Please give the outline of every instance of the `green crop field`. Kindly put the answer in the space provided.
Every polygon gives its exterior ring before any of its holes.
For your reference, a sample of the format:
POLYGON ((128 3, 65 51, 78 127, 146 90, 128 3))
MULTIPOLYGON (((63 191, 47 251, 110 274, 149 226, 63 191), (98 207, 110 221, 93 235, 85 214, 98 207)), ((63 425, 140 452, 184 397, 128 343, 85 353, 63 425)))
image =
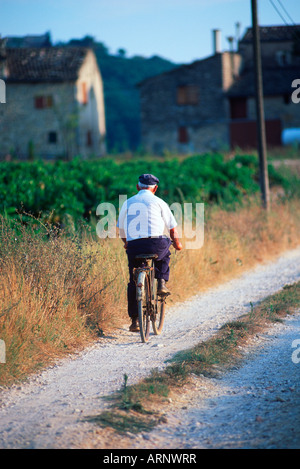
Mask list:
MULTIPOLYGON (((220 154, 203 154, 182 159, 176 158, 164 160, 143 158, 119 161, 111 158, 90 161, 78 159, 67 162, 62 161, 48 162, 38 160, 31 162, 0 162, 0 212, 9 217, 16 217, 18 212, 27 213, 55 223, 63 223, 68 215, 76 222, 83 219, 88 222, 96 216, 96 207, 103 202, 109 202, 118 206, 120 194, 130 197, 135 193, 138 176, 142 173, 154 173, 160 180, 159 188, 157 195, 170 204, 174 202, 202 202, 208 204, 216 203, 225 207, 229 207, 236 203, 241 203, 245 197, 259 192, 257 157, 250 155, 237 155, 229 160, 220 154)), ((271 185, 287 185, 287 180, 270 166, 269 171, 271 185)))

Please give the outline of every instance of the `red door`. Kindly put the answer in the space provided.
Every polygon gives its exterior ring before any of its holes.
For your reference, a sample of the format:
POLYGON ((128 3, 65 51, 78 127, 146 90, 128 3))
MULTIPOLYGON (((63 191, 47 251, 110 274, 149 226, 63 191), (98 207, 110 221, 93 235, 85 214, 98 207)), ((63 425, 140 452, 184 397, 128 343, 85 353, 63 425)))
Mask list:
MULTIPOLYGON (((257 140, 257 126, 256 121, 246 121, 241 122, 235 121, 230 123, 230 140, 232 148, 239 147, 243 149, 248 149, 257 148, 258 145, 257 140)), ((266 134, 266 139, 268 147, 274 147, 281 146, 281 136, 282 128, 280 119, 275 119, 271 120, 265 120, 266 134)))

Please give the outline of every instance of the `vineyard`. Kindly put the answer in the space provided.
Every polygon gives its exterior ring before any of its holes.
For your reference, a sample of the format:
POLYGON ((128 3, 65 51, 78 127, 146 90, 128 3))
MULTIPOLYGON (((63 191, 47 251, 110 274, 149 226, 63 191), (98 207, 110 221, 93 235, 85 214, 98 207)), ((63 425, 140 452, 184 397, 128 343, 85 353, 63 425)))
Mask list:
POLYGON ((142 173, 153 172, 160 180, 158 195, 171 205, 175 202, 205 203, 205 241, 202 249, 184 249, 176 257, 172 251, 170 288, 172 292, 171 302, 181 301, 198 292, 222 282, 263 261, 271 259, 279 253, 299 245, 300 222, 299 217, 299 178, 279 167, 269 166, 269 175, 272 192, 272 206, 268 215, 261 206, 258 178, 258 161, 255 155, 237 155, 233 157, 217 154, 208 154, 182 158, 140 158, 127 156, 89 161, 80 160, 47 162, 38 160, 29 162, 11 161, 0 161, 0 338, 5 341, 8 360, 5 367, 1 368, 0 385, 14 382, 50 363, 54 359, 83 346, 127 320, 126 287, 128 278, 126 253, 119 239, 101 239, 95 236, 96 210, 101 202, 111 202, 118 208, 120 194, 129 197, 135 193, 138 176, 142 173))
MULTIPOLYGON (((98 204, 105 202, 110 202, 118 206, 120 194, 130 197, 135 193, 138 176, 142 173, 154 173, 160 180, 158 195, 170 204, 174 202, 202 202, 206 204, 218 204, 224 208, 231 207, 235 204, 241 204, 245 197, 259 192, 257 157, 250 155, 237 155, 233 158, 229 159, 220 154, 204 154, 182 159, 176 158, 164 160, 143 158, 117 161, 111 158, 90 161, 78 159, 67 162, 62 161, 48 162, 41 161, 25 162, 0 162, 0 211, 7 217, 16 217, 20 213, 26 213, 53 223, 65 223, 69 216, 75 223, 81 220, 90 221, 95 217, 98 204)), ((289 182, 270 165, 269 170, 270 184, 289 187, 289 182)))

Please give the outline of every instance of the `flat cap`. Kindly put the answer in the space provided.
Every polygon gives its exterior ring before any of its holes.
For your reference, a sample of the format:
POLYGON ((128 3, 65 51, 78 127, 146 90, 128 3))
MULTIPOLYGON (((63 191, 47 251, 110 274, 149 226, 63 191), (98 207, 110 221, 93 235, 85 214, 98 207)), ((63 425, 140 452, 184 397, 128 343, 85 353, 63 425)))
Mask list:
POLYGON ((151 174, 143 174, 139 176, 139 182, 141 182, 143 184, 151 186, 152 185, 158 185, 159 181, 159 179, 155 176, 151 174))

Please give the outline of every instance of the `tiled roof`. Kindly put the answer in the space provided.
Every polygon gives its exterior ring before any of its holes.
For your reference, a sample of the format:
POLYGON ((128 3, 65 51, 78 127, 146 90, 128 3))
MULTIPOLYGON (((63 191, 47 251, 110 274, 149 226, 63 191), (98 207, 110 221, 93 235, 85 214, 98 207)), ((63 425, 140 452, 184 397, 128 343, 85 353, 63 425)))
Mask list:
MULTIPOLYGON (((291 86, 294 79, 299 77, 299 68, 289 67, 291 68, 273 69, 267 69, 262 71, 263 83, 263 94, 266 96, 274 96, 278 95, 291 94, 293 90, 291 86)), ((238 78, 228 91, 226 95, 230 97, 255 96, 255 84, 254 71, 249 71, 243 74, 240 78, 238 78)))
MULTIPOLYGON (((296 36, 300 34, 300 25, 294 25, 290 26, 260 26, 259 28, 260 38, 261 42, 276 41, 292 41, 296 36)), ((240 41, 241 43, 245 43, 252 42, 253 35, 252 34, 252 28, 247 28, 246 33, 240 41)))
POLYGON ((49 47, 53 44, 51 44, 50 33, 46 33, 42 35, 29 35, 22 37, 9 36, 4 38, 6 45, 7 48, 13 48, 20 47, 24 48, 33 47, 49 47))
POLYGON ((73 48, 71 47, 49 47, 45 48, 9 48, 5 50, 5 63, 3 68, 5 71, 5 80, 8 82, 51 82, 72 81, 77 79, 79 70, 84 60, 87 53, 87 49, 80 47, 73 48))

